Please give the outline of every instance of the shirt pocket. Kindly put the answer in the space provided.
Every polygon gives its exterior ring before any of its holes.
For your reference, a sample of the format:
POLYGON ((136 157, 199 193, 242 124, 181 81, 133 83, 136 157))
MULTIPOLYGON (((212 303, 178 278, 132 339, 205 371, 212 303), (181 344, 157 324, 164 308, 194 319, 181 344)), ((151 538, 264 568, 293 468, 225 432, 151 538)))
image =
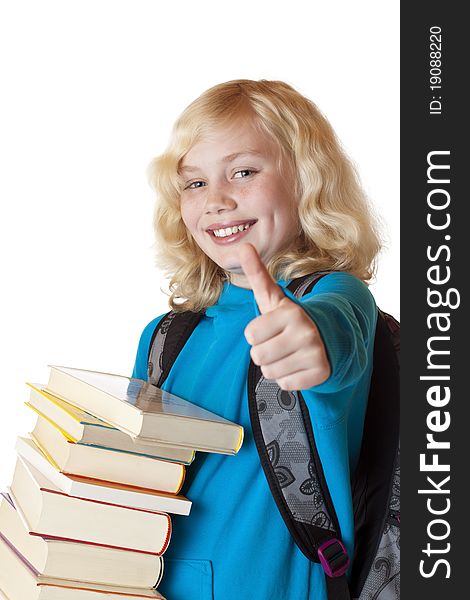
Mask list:
POLYGON ((213 570, 211 561, 202 559, 183 559, 169 558, 164 560, 164 571, 162 581, 158 588, 161 594, 168 600, 213 600, 213 570))

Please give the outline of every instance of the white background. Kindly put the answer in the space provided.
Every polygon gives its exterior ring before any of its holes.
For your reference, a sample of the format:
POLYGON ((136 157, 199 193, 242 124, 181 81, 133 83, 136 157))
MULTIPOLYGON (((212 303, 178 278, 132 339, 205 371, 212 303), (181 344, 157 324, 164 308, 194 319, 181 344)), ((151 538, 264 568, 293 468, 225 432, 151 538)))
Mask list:
POLYGON ((147 322, 167 310, 166 298, 159 288, 165 283, 154 266, 151 225, 153 197, 144 174, 149 160, 164 149, 173 121, 190 101, 213 84, 236 78, 283 79, 316 102, 329 119, 357 166, 367 193, 386 224, 387 247, 381 257, 377 280, 371 288, 380 307, 399 316, 399 71, 399 2, 366 1, 238 1, 181 0, 177 2, 97 0, 18 0, 0 3, 1 104, 0 108, 1 286, 1 333, 0 488, 9 484, 15 459, 15 437, 31 430, 35 419, 22 404, 29 397, 24 381, 47 382, 49 363, 130 374, 140 333, 147 322))

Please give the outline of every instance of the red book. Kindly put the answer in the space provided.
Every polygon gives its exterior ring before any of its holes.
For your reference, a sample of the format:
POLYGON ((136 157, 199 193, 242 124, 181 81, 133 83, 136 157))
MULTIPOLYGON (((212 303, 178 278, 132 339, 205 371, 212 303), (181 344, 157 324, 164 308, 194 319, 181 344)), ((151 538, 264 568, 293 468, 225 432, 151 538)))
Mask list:
POLYGON ((0 532, 32 566, 41 575, 48 577, 131 587, 158 587, 163 571, 163 558, 153 554, 119 549, 107 546, 61 538, 48 537, 27 529, 24 517, 15 507, 8 494, 0 494, 0 532))
POLYGON ((10 496, 25 518, 28 530, 38 532, 45 536, 67 538, 74 540, 91 542, 126 549, 162 554, 168 546, 171 534, 171 521, 169 515, 160 512, 131 508, 110 503, 70 496, 59 490, 34 467, 19 456, 11 486, 10 496))
POLYGON ((149 589, 87 583, 71 580, 47 578, 40 575, 8 541, 0 533, 0 598, 3 594, 9 600, 141 600, 146 598, 164 600, 157 590, 149 589))

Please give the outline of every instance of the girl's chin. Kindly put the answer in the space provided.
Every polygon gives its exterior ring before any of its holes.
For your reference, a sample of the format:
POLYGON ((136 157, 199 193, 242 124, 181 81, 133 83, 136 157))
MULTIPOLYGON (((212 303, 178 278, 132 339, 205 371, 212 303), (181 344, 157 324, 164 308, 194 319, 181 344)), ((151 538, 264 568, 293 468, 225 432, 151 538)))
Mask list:
MULTIPOLYGON (((244 272, 241 266, 238 254, 238 251, 241 245, 237 244, 237 247, 230 248, 230 250, 226 247, 226 252, 220 253, 208 252, 206 248, 205 252, 221 269, 234 275, 244 275, 244 272)), ((259 250, 258 249, 255 244, 254 245, 263 262, 266 263, 266 257, 264 252, 259 250)))

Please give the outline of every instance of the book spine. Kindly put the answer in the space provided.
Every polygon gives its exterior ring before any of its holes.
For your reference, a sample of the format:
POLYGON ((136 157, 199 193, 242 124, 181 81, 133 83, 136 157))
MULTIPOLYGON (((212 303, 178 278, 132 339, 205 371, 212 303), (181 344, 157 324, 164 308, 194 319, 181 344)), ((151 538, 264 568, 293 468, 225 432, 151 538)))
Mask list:
POLYGON ((17 557, 20 561, 24 563, 25 565, 31 572, 35 577, 39 576, 39 573, 29 561, 24 557, 6 537, 0 532, 0 538, 17 557))

